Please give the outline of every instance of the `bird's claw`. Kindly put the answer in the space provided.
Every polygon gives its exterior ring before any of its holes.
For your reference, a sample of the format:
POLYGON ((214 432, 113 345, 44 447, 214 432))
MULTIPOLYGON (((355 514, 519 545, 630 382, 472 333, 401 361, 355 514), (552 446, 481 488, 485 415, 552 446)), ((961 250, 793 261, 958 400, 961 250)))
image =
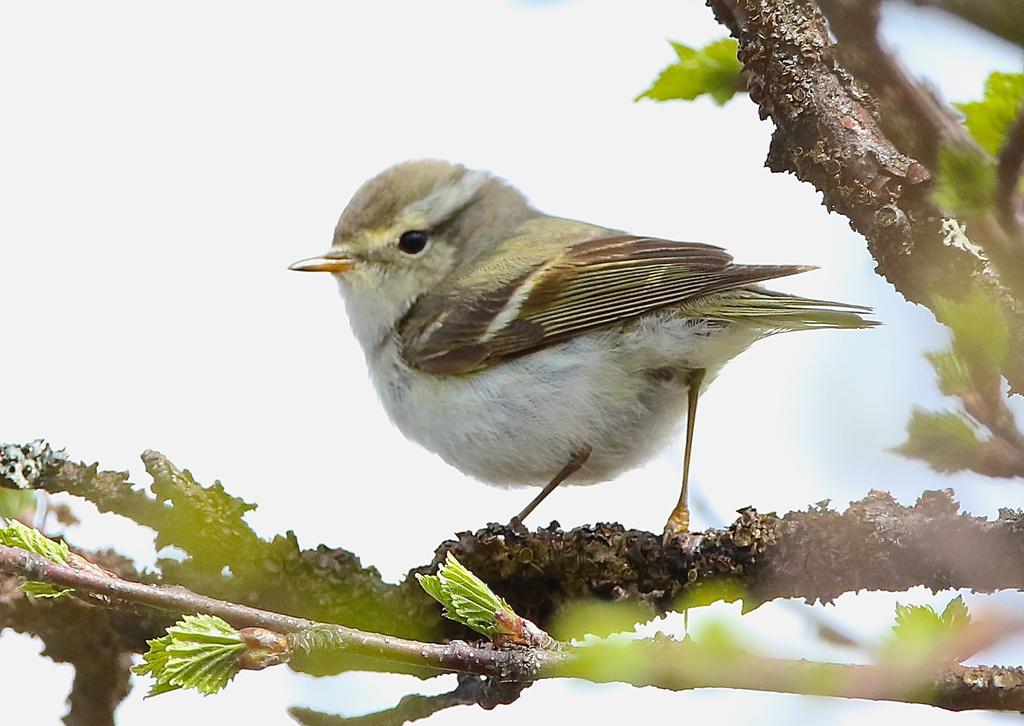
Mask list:
POLYGON ((687 531, 679 532, 669 532, 667 528, 663 536, 663 548, 671 547, 685 553, 692 554, 697 550, 701 542, 702 538, 701 534, 687 531))
POLYGON ((675 547, 687 552, 693 552, 699 544, 701 539, 700 535, 689 531, 689 510, 684 507, 680 507, 672 512, 664 528, 663 539, 663 547, 675 547))

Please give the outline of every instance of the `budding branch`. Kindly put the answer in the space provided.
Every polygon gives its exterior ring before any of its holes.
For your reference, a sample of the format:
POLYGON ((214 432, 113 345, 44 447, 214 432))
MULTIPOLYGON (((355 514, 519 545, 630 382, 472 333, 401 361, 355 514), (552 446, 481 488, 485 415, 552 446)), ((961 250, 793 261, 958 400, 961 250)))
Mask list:
POLYGON ((719 687, 930 704, 956 710, 980 707, 1024 711, 1024 672, 1019 669, 957 666, 909 671, 888 666, 847 665, 767 658, 744 652, 741 656, 716 653, 696 643, 666 639, 558 650, 518 647, 499 649, 457 641, 445 644, 420 642, 292 617, 200 595, 180 587, 157 586, 127 581, 113 575, 53 562, 24 550, 0 546, 0 572, 69 588, 106 606, 143 605, 178 614, 204 613, 220 617, 236 627, 258 627, 284 633, 294 656, 310 651, 331 650, 443 672, 469 673, 512 682, 565 677, 580 678, 596 682, 621 682, 670 690, 719 687))

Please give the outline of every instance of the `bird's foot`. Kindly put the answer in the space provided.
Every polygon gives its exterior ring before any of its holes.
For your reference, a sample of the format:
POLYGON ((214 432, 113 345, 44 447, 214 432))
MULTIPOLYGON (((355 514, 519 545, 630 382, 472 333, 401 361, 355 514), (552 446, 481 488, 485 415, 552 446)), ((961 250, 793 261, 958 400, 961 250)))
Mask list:
POLYGON ((666 532, 663 537, 663 548, 671 547, 684 553, 689 554, 695 553, 699 546, 702 540, 701 533, 688 532, 672 533, 666 532))
POLYGON ((675 508, 670 516, 664 528, 663 539, 663 548, 671 546, 689 552, 694 551, 701 540, 701 535, 689 531, 689 512, 686 506, 675 508))

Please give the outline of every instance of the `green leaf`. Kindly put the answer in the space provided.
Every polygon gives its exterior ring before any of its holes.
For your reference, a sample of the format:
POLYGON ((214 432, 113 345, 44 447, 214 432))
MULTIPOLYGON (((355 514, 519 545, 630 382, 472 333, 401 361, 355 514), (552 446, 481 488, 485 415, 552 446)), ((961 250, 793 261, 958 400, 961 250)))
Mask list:
POLYGON ((993 72, 986 81, 983 100, 978 101, 953 104, 965 114, 965 123, 972 136, 985 150, 994 155, 998 154, 1011 127, 1015 120, 1024 100, 1024 74, 993 72))
POLYGON ((442 616, 460 623, 491 638, 503 628, 497 617, 499 613, 519 619, 509 604, 490 590, 488 586, 467 569, 449 552, 444 563, 439 566, 437 575, 416 575, 418 581, 425 591, 443 606, 442 616))
POLYGON ((981 456, 984 442, 978 435, 976 426, 966 415, 955 412, 927 412, 917 409, 912 414, 908 427, 908 437, 906 442, 893 451, 904 456, 925 461, 934 471, 948 473, 974 468, 981 456))
POLYGON ((238 657, 246 648, 239 632, 222 619, 209 615, 188 615, 167 630, 167 634, 160 638, 148 641, 149 649, 143 657, 144 662, 131 670, 138 675, 152 675, 155 681, 147 697, 183 688, 192 688, 205 695, 210 695, 223 689, 234 677, 240 669, 238 657))
POLYGON ((987 213, 995 204, 998 185, 996 163, 991 159, 974 150, 951 145, 946 145, 939 148, 937 158, 937 170, 935 183, 932 193, 932 201, 939 207, 955 215, 969 216, 978 216, 987 213))
POLYGON ((974 385, 972 381, 968 364, 952 350, 927 353, 926 357, 932 366, 936 374, 937 382, 941 392, 945 395, 954 396, 974 390, 974 385))
POLYGON ((937 296, 934 302, 934 309, 939 320, 950 328, 953 334, 953 350, 959 358, 966 362, 976 386, 980 387, 992 376, 997 374, 1007 359, 1009 348, 1009 333, 1008 324, 1002 308, 999 304, 979 291, 975 292, 960 301, 937 296))
POLYGON ((948 652, 951 638, 963 633, 971 624, 971 617, 961 595, 949 602, 941 615, 930 606, 896 605, 896 616, 891 637, 883 644, 883 653, 890 658, 908 662, 934 662, 936 656, 959 662, 961 655, 955 652, 948 652))
POLYGON ((895 623, 892 629, 892 634, 895 639, 907 642, 914 642, 920 640, 929 640, 944 633, 946 629, 940 617, 931 606, 905 605, 897 603, 895 610, 895 623))
POLYGON ((48 583, 29 581, 22 584, 19 589, 29 597, 34 598, 55 599, 74 592, 72 588, 58 588, 48 583))
MULTIPOLYGON (((56 563, 66 564, 70 551, 65 542, 51 540, 35 529, 27 526, 15 519, 0 520, 5 525, 0 528, 0 545, 22 549, 42 556, 56 563)), ((22 584, 21 589, 28 597, 43 598, 56 598, 72 592, 72 589, 58 588, 47 583, 30 581, 22 584)))
POLYGON ((737 58, 738 43, 732 38, 724 38, 697 50, 677 42, 670 42, 679 59, 676 63, 665 68, 651 86, 634 99, 649 98, 656 101, 675 100, 693 100, 703 95, 709 95, 717 105, 722 105, 732 98, 741 87, 739 77, 744 67, 737 58))
POLYGON ((971 616, 962 596, 959 595, 949 602, 943 612, 940 618, 944 625, 951 631, 960 631, 965 629, 970 626, 972 621, 971 616))
POLYGON ((14 519, 1 520, 4 525, 0 530, 0 545, 26 550, 42 556, 54 562, 62 564, 66 562, 70 552, 66 543, 49 539, 36 529, 29 527, 14 519))

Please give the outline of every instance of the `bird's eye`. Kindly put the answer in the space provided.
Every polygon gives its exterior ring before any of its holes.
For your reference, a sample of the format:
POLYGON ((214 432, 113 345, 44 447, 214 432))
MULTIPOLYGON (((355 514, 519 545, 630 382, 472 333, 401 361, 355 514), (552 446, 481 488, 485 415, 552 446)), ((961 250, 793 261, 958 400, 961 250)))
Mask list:
POLYGON ((406 254, 414 255, 423 251, 427 244, 428 240, 428 232, 417 230, 411 230, 402 233, 398 241, 399 248, 406 254))

